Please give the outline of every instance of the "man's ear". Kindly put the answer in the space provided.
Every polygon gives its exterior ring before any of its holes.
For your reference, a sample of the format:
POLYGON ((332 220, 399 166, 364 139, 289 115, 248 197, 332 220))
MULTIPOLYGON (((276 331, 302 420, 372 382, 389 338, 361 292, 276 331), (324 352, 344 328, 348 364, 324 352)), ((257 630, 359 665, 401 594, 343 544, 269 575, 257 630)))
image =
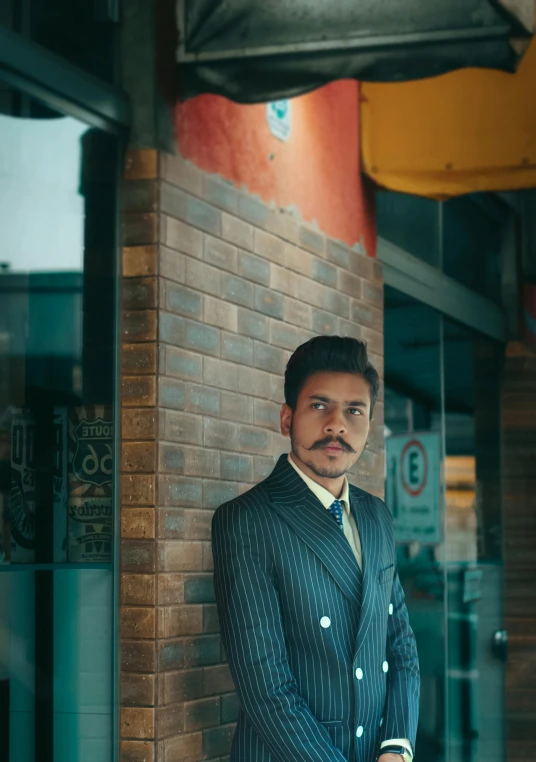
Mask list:
POLYGON ((293 412, 291 408, 285 403, 281 406, 280 416, 280 420, 281 432, 283 436, 290 436, 290 430, 292 419, 293 412))

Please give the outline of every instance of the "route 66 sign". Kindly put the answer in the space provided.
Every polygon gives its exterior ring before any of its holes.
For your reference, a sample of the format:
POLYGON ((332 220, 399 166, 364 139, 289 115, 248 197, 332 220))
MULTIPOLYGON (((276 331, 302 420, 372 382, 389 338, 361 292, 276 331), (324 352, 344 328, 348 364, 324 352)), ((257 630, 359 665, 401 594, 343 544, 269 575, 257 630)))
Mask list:
POLYGON ((73 456, 72 468, 73 476, 83 482, 100 487, 111 482, 112 474, 112 421, 104 421, 101 417, 92 421, 83 419, 74 430, 73 434, 76 441, 76 449, 73 456))
POLYGON ((111 410, 103 406, 88 406, 72 410, 70 415, 69 430, 70 462, 70 496, 111 495, 113 464, 112 450, 113 442, 113 428, 111 410))
POLYGON ((69 425, 70 455, 68 537, 68 556, 70 562, 110 562, 111 556, 113 513, 112 491, 113 461, 113 435, 112 412, 109 407, 95 405, 78 408, 71 411, 69 425))

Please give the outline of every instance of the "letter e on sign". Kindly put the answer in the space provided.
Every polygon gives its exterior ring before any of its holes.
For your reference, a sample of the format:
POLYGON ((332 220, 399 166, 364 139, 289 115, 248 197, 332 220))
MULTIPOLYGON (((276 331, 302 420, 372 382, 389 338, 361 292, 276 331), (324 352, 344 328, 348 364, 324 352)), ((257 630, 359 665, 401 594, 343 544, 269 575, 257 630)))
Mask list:
POLYGON ((416 440, 411 440, 406 444, 401 453, 400 460, 403 487, 408 494, 414 497, 420 495, 424 489, 426 485, 428 474, 428 460, 426 451, 420 441, 416 440))

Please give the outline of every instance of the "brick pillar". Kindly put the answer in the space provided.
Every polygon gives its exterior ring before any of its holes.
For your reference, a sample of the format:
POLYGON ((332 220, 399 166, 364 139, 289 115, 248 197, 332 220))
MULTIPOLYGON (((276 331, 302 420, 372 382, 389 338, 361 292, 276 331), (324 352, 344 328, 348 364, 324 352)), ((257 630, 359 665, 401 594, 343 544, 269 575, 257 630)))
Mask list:
MULTIPOLYGON (((243 492, 270 473, 279 454, 288 451, 288 441, 279 434, 279 411, 283 398, 283 373, 289 355, 299 344, 318 333, 338 333, 367 339, 373 361, 383 376, 383 290, 380 266, 363 251, 326 238, 320 231, 171 155, 139 151, 129 155, 125 188, 124 318, 123 343, 122 578, 121 646, 122 650, 122 762, 227 761, 239 707, 220 639, 213 589, 210 531, 214 508, 243 492)), ((383 489, 383 396, 378 405, 368 448, 351 478, 378 495, 383 489)))
POLYGON ((508 762, 521 762, 531 757, 536 743, 536 690, 533 677, 536 662, 536 514, 536 351, 513 341, 507 348, 503 392, 503 521, 505 585, 505 624, 509 634, 509 655, 506 667, 506 702, 507 756, 508 762))
POLYGON ((121 591, 120 634, 121 704, 120 725, 122 762, 155 762, 157 683, 157 642, 156 637, 157 597, 155 512, 156 444, 158 434, 156 396, 157 362, 157 256, 158 224, 156 195, 157 187, 157 156, 155 151, 132 153, 127 157, 125 179, 127 184, 135 186, 141 177, 149 194, 131 201, 123 215, 123 244, 122 379, 121 419, 122 435, 121 470, 121 591))

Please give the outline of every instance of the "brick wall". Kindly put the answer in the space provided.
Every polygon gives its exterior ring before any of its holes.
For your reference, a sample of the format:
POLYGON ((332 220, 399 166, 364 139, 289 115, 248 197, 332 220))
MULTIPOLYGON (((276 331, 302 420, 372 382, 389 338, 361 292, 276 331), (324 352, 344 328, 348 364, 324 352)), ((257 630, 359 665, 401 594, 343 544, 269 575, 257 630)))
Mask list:
POLYGON ((536 574, 536 391, 536 351, 517 342, 511 342, 507 348, 503 386, 503 533, 505 588, 504 592, 505 610, 505 626, 509 635, 509 651, 506 669, 506 708, 507 758, 509 762, 521 762, 531 757, 536 741, 536 691, 533 678, 536 661, 536 590, 534 582, 536 574))
MULTIPOLYGON (((220 638, 213 590, 210 530, 214 508, 246 490, 270 472, 279 453, 288 452, 288 441, 278 433, 284 367, 293 348, 317 333, 335 333, 367 339, 372 359, 383 376, 383 292, 380 266, 358 246, 353 248, 329 239, 288 212, 268 206, 215 176, 208 175, 176 156, 146 150, 128 154, 124 195, 121 517, 121 762, 227 761, 238 707, 220 638)), ((377 494, 383 490, 383 395, 376 410, 368 448, 351 478, 377 494)))

